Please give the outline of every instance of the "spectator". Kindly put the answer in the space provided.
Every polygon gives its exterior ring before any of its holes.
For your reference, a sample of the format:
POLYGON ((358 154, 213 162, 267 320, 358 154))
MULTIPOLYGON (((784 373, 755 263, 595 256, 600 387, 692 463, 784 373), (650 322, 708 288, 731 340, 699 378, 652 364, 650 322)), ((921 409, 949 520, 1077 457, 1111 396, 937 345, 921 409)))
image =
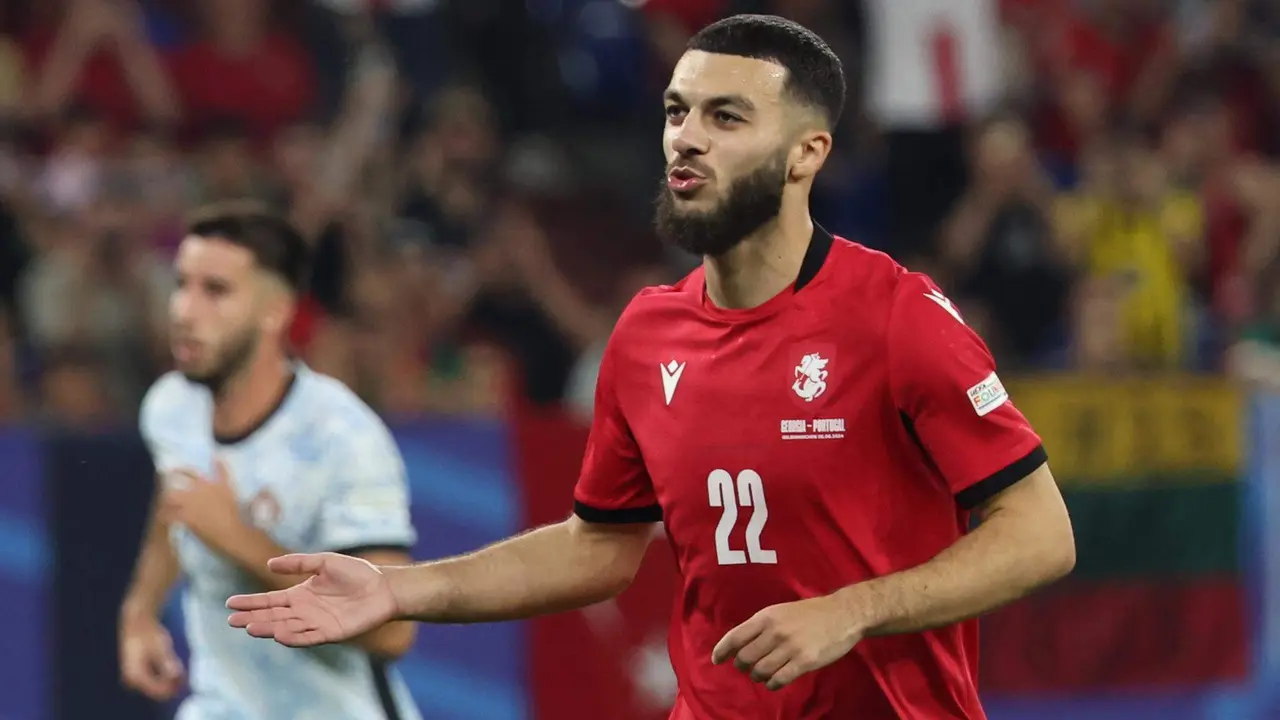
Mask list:
POLYGON ((866 3, 868 50, 867 92, 868 112, 884 132, 887 157, 887 219, 890 248, 900 259, 914 260, 934 255, 937 230, 967 183, 964 147, 964 123, 987 117, 1003 98, 998 10, 994 0, 931 0, 919 2, 875 0, 866 3))
POLYGON ((72 109, 63 118, 56 142, 45 160, 38 182, 40 199, 47 209, 55 213, 76 212, 94 203, 98 198, 107 163, 108 129, 100 117, 86 109, 72 109))
POLYGON ((106 120, 111 129, 124 133, 143 124, 166 124, 175 122, 181 114, 167 68, 147 38, 142 14, 135 0, 69 0, 57 29, 37 26, 26 39, 27 57, 35 78, 32 110, 40 119, 57 118, 73 106, 82 104, 106 120))
POLYGON ((212 122, 206 126, 206 134, 200 145, 199 154, 200 163, 196 199, 198 204, 241 198, 264 198, 271 192, 257 164, 251 143, 251 139, 245 126, 234 118, 225 118, 219 122, 212 122))
POLYGON ((76 345, 57 349, 47 354, 41 380, 41 395, 43 416, 46 421, 58 427, 92 431, 110 428, 121 420, 119 408, 127 407, 111 396, 109 375, 100 359, 92 352, 76 345))
POLYGON ((20 49, 14 41, 4 35, 0 35, 0 120, 10 121, 22 112, 21 97, 24 81, 24 67, 20 49))
POLYGON ((240 122, 256 146, 264 148, 281 128, 305 118, 312 109, 315 82, 310 61, 301 44, 292 35, 271 29, 269 13, 272 4, 258 0, 200 0, 202 38, 178 50, 173 59, 174 75, 181 94, 189 129, 198 134, 208 131, 210 122, 231 118, 240 122))
POLYGON ((1178 74, 1178 49, 1173 25, 1160 3, 1123 0, 1100 0, 1094 3, 1075 5, 1076 11, 1063 14, 1060 34, 1056 39, 1042 38, 1051 50, 1045 59, 1050 97, 1041 126, 1041 143, 1052 153, 1070 163, 1094 140, 1100 109, 1107 117, 1119 119, 1132 127, 1142 127, 1158 118, 1170 96, 1178 74))
POLYGON ((1035 159, 1026 127, 1015 119, 1002 119, 990 124, 978 134, 972 153, 971 183, 944 226, 941 251, 946 270, 970 321, 985 317, 994 322, 982 332, 1000 359, 1016 366, 1039 362, 1065 334, 1059 324, 1065 309, 1071 271, 1068 259, 1056 237, 1052 219, 1054 190, 1035 159))
POLYGON ((1081 190, 1063 195, 1056 204, 1055 221, 1070 254, 1087 279, 1079 296, 1082 306, 1076 329, 1082 353, 1077 359, 1087 368, 1180 368, 1190 361, 1187 322, 1191 300, 1188 280, 1198 269, 1202 256, 1203 208, 1196 195, 1169 185, 1166 169, 1152 150, 1136 138, 1124 136, 1091 149, 1081 190))
MULTIPOLYGON (((21 307, 25 315, 25 326, 37 351, 44 355, 69 347, 79 348, 93 357, 94 374, 102 374, 110 399, 120 407, 136 407, 161 358, 166 357, 167 302, 172 283, 170 268, 154 259, 145 237, 139 235, 128 208, 104 201, 88 213, 64 215, 47 222, 45 252, 30 266, 22 281, 21 307)), ((76 372, 87 372, 85 363, 75 362, 76 372)))

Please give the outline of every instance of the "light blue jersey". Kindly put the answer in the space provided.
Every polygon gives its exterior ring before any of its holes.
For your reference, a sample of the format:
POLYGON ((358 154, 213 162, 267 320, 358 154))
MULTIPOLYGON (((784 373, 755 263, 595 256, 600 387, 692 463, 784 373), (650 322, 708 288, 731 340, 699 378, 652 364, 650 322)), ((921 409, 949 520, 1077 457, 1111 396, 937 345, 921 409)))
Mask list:
MULTIPOLYGON (((375 413, 340 382, 299 365, 292 385, 278 409, 250 435, 231 441, 216 441, 212 432, 212 398, 207 389, 171 372, 151 387, 141 407, 141 430, 162 481, 176 481, 183 469, 209 476, 215 455, 225 462, 247 518, 285 548, 299 552, 340 551, 378 547, 410 548, 415 542, 404 465, 391 434, 375 413)), ((182 600, 191 655, 189 673, 192 695, 182 704, 177 720, 420 720, 402 680, 355 646, 337 645, 301 650, 254 638, 228 626, 225 602, 230 595, 261 590, 249 576, 178 525, 170 534, 188 584, 182 600)))

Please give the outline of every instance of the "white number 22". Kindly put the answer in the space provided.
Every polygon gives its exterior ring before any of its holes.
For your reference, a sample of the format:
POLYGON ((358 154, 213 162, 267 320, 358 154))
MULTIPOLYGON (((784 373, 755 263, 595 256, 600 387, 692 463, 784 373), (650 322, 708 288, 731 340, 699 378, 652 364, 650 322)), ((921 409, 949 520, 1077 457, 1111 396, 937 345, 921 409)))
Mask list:
POLYGON ((710 506, 723 509, 715 534, 715 540, 718 563, 722 565, 759 564, 777 564, 776 551, 761 548, 760 537, 768 519, 768 511, 762 478, 756 471, 748 469, 738 473, 737 483, 727 470, 717 469, 710 473, 707 480, 710 506), (737 525, 739 507, 752 508, 753 512, 746 529, 746 551, 731 549, 729 537, 737 525))

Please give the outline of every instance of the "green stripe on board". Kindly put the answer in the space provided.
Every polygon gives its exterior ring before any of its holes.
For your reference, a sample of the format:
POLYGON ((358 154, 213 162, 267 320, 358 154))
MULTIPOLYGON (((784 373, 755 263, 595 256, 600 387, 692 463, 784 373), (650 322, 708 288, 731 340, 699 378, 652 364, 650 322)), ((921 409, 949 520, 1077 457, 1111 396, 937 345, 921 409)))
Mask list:
POLYGON ((1074 576, 1088 579, 1119 577, 1181 577, 1215 573, 1235 573, 1239 571, 1238 519, 1240 496, 1238 483, 1216 483, 1120 489, 1068 489, 1064 494, 1071 514, 1077 545, 1077 566, 1074 576))
MULTIPOLYGON (((1059 485, 1064 491, 1086 490, 1095 491, 1135 490, 1236 483, 1240 481, 1235 473, 1216 470, 1193 470, 1189 471, 1155 471, 1146 473, 1134 472, 1119 476, 1059 476, 1054 472, 1059 485)), ((1055 469, 1055 457, 1050 455, 1050 468, 1055 469)))

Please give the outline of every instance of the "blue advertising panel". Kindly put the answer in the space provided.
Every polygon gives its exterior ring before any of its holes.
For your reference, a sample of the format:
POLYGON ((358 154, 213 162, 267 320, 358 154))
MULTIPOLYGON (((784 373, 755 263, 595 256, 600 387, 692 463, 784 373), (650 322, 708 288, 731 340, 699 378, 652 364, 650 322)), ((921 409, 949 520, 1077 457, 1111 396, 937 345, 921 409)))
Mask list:
MULTIPOLYGON (((420 536, 414 559, 435 559, 470 551, 520 531, 523 517, 510 442, 505 427, 496 421, 428 420, 396 428, 396 437, 406 463, 411 486, 414 522, 420 536)), ((522 720, 528 716, 525 667, 526 643, 523 624, 508 623, 461 626, 422 626, 415 649, 398 665, 425 718, 484 718, 488 720, 522 720)))
POLYGON ((0 614, 0 700, 0 720, 42 720, 48 718, 46 656, 47 643, 45 609, 49 600, 49 563, 43 492, 43 473, 39 446, 27 431, 8 430, 0 434, 0 596, 3 600, 3 610, 0 614))
POLYGON ((1271 711, 1266 717, 1280 716, 1280 394, 1271 392, 1257 395, 1253 401, 1252 450, 1245 514, 1249 522, 1249 541, 1246 545, 1252 557, 1247 559, 1256 603, 1255 609, 1257 646, 1256 656, 1258 672, 1257 685, 1261 696, 1257 701, 1271 711))

